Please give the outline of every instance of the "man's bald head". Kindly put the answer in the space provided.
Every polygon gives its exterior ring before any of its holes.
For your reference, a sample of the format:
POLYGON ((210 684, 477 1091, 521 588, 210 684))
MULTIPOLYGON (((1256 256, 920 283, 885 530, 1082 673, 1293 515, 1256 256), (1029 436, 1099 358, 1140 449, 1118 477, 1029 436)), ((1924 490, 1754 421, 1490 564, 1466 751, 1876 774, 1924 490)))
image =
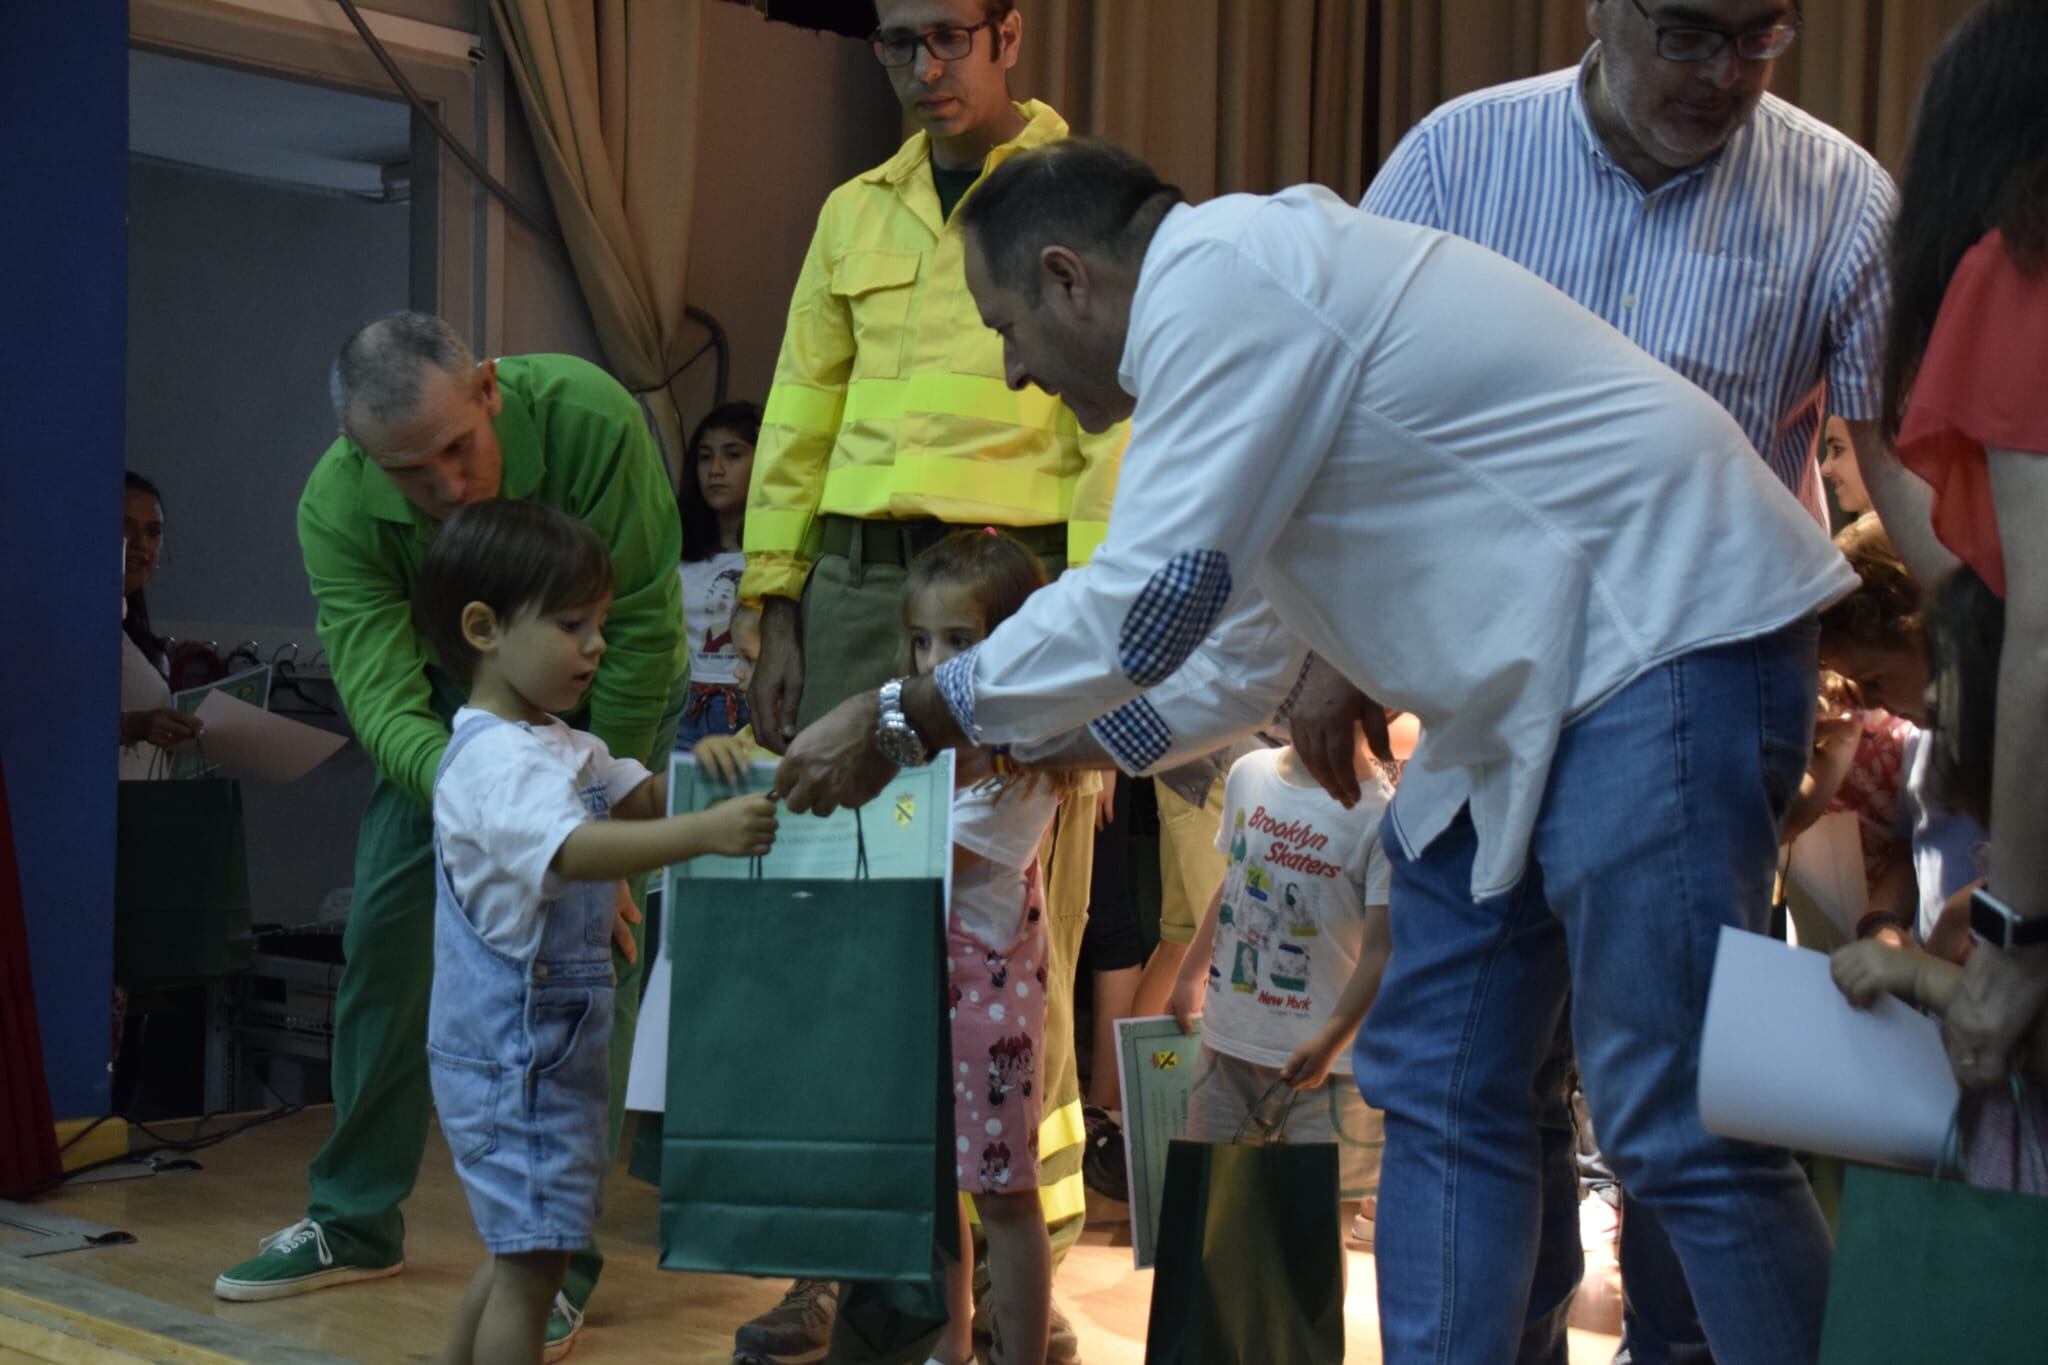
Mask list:
POLYGON ((339 427, 429 517, 442 521, 462 506, 498 495, 503 459, 492 422, 503 406, 493 363, 478 364, 468 347, 443 319, 416 312, 400 312, 367 323, 344 344, 330 371, 330 394, 339 427))
POLYGON ((330 396, 340 431, 360 441, 360 426, 381 432, 417 413, 427 370, 438 370, 457 379, 471 379, 477 366, 472 352, 446 321, 433 315, 408 311, 390 314, 366 324, 347 340, 330 369, 330 396))

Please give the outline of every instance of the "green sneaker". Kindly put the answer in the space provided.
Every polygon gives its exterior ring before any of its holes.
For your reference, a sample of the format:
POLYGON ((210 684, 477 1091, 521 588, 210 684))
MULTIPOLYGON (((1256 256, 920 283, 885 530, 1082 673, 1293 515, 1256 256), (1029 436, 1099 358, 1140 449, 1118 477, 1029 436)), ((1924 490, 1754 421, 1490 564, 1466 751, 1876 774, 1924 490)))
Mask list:
POLYGON ((342 1284, 395 1276, 404 1269, 403 1257, 381 1264, 373 1257, 363 1257, 357 1248, 340 1239, 343 1252, 337 1256, 321 1223, 304 1219, 261 1240, 257 1257, 235 1265, 216 1279, 213 1290, 220 1299, 243 1302, 263 1301, 294 1296, 342 1284))
POLYGON ((571 1303, 566 1293, 558 1292, 548 1320, 542 1361, 547 1365, 551 1365, 570 1354, 584 1326, 584 1313, 571 1303))

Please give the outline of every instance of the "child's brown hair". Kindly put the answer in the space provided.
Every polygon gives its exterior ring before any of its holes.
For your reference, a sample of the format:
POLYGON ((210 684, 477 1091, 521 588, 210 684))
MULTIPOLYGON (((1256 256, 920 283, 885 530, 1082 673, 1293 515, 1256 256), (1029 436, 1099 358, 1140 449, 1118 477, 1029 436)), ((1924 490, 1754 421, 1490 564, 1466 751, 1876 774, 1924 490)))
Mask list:
POLYGON ((1051 582, 1045 567, 1033 552, 1016 539, 994 527, 956 531, 918 555, 909 568, 902 593, 905 606, 918 591, 937 582, 965 585, 982 614, 984 629, 990 632, 1020 609, 1031 594, 1051 582))
MULTIPOLYGON (((1022 608, 1031 595, 1051 581, 1040 559, 1017 539, 992 526, 955 532, 918 555, 908 570, 903 589, 904 611, 917 593, 929 586, 942 583, 963 586, 970 594, 981 613, 984 632, 990 632, 1022 608)), ((1025 777, 1026 783, 1044 780, 1061 799, 1073 791, 1080 774, 1037 772, 1025 777)))
POLYGON ((1923 651, 1926 646, 1921 593, 1875 513, 1865 513, 1837 534, 1833 539, 1859 577, 1859 587, 1821 612, 1819 618, 1822 652, 1846 646, 1885 651, 1923 651))
POLYGON ((469 602, 483 602, 506 624, 525 613, 547 613, 588 605, 612 594, 614 581, 609 552, 601 538, 584 522, 543 504, 527 500, 491 499, 463 508, 441 526, 424 559, 412 603, 415 626, 451 679, 466 687, 471 683, 477 654, 462 633, 461 617, 469 602))

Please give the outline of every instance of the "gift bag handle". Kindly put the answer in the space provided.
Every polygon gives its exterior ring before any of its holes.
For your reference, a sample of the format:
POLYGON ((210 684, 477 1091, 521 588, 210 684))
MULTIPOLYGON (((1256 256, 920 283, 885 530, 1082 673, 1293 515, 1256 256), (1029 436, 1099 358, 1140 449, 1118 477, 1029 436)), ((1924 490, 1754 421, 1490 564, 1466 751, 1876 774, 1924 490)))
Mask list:
POLYGON ((175 770, 174 749, 157 747, 151 757, 146 773, 147 780, 155 781, 178 780, 198 780, 213 776, 217 770, 207 757, 203 736, 195 733, 190 742, 198 762, 197 770, 181 778, 175 770))
MULTIPOLYGON (((2028 1100, 2030 1092, 2018 1069, 2014 1067, 2009 1071, 2007 1080, 2013 1098, 2016 1116, 2015 1150, 2009 1188, 2016 1191, 2022 1187, 2022 1179, 2030 1160, 2043 1188, 2048 1188, 2048 1148, 2043 1147, 2041 1134, 2028 1100)), ((1964 1178, 1964 1167, 1960 1129, 1963 1101, 1959 1098, 1945 1137, 1941 1157, 1932 1175, 1938 1180, 1964 1178)))
POLYGON ((1233 1139, 1233 1143, 1242 1144, 1249 1129, 1268 1106, 1276 1092, 1286 1091, 1286 1100, 1279 1113, 1277 1125, 1266 1130, 1267 1135, 1265 1145, 1283 1145, 1286 1141, 1286 1129, 1294 1106, 1301 1092, 1288 1081, 1283 1079, 1273 1083, 1252 1107, 1240 1125, 1233 1139))

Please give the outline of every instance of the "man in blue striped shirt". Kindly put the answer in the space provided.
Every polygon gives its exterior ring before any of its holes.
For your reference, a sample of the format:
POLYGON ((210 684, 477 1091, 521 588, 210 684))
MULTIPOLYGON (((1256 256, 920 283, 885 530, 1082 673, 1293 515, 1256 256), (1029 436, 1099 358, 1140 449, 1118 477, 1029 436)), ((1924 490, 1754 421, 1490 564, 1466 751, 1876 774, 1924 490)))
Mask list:
MULTIPOLYGON (((1927 526, 1927 493, 1877 439, 1882 338, 1889 297, 1884 248, 1896 198, 1893 183, 1872 157, 1843 135, 1766 92, 1774 65, 1796 38, 1802 19, 1794 0, 1590 0, 1592 46, 1578 67, 1474 93, 1437 108, 1404 137, 1365 196, 1363 209, 1459 234, 1505 255, 1557 286, 1715 398, 1739 423, 1773 473, 1825 523, 1814 458, 1817 431, 1828 412, 1845 419, 1886 523, 1927 526)), ((1502 1179, 1488 1173, 1519 1164, 1507 1148, 1479 1159, 1472 1135, 1486 1128, 1484 1081, 1359 1072, 1369 1098, 1437 1125, 1449 1159, 1412 1177, 1443 1180, 1442 1209, 1454 1256, 1382 1259, 1382 1330, 1390 1359, 1463 1360, 1458 1342, 1500 1338, 1457 1319, 1521 1310, 1522 1301, 1498 1291, 1527 1253, 1488 1245, 1487 1205, 1534 1196, 1535 1169, 1502 1179)), ((1646 1210, 1630 1207, 1623 1258, 1630 1308, 1620 1362, 1711 1360, 1686 1292, 1687 1275, 1708 1307, 1707 1335, 1726 1362, 1812 1358, 1828 1269, 1809 1249, 1742 1248, 1733 1222, 1718 1231, 1697 1217, 1672 1229, 1678 1257, 1646 1210), (1775 1285, 1754 1302, 1726 1291, 1736 1282, 1775 1285)), ((1565 1361, 1565 1314, 1582 1270, 1567 1125, 1551 1123, 1544 1132, 1545 1227, 1523 1335, 1523 1363, 1565 1361)), ((1316 694, 1330 710, 1365 704, 1320 669, 1316 694)), ((1444 1028, 1463 1028, 1456 989, 1442 991, 1444 1028)), ((1390 1140, 1385 1181, 1403 1179, 1401 1154, 1390 1140)), ((1639 1190, 1648 1202, 1669 1208, 1683 1191, 1639 1190)), ((1944 558, 1929 538, 1923 563, 1944 558)), ((1692 1112, 1668 1120, 1698 1125, 1692 1112)))

